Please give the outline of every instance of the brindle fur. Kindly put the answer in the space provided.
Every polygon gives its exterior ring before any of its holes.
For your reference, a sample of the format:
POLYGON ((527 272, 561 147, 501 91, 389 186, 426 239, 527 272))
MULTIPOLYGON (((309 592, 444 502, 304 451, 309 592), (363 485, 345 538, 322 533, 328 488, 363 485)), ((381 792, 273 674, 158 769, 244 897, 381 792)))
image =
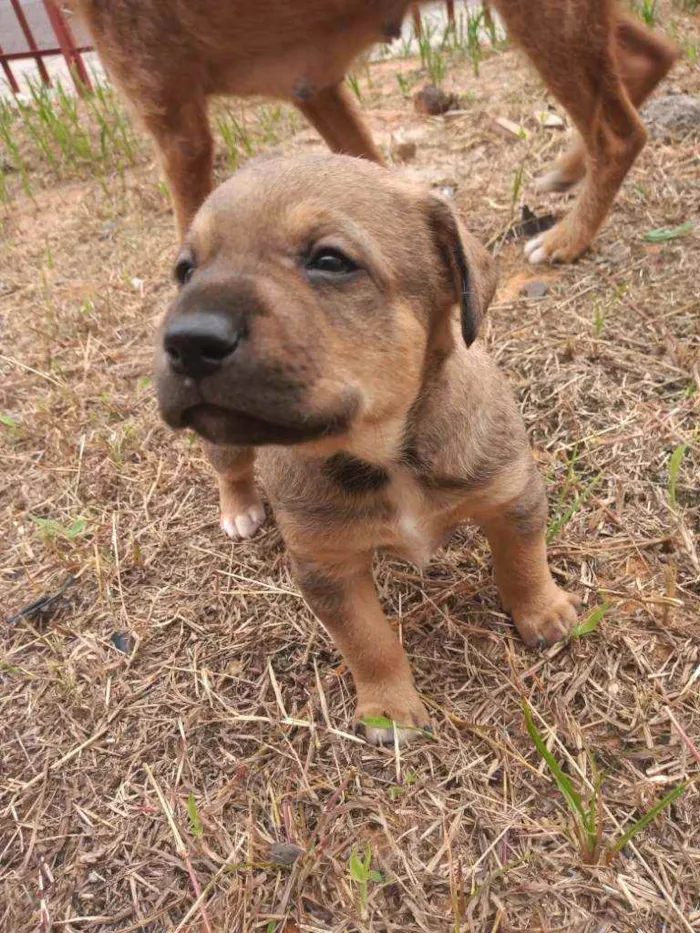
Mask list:
MULTIPOLYGON (((252 161, 211 196, 195 218, 183 250, 184 262, 194 262, 194 273, 165 316, 157 352, 158 393, 162 414, 173 427, 192 426, 207 438, 225 506, 236 520, 261 507, 255 489, 251 448, 226 445, 244 442, 251 418, 257 424, 259 470, 307 602, 331 634, 352 670, 358 694, 357 718, 385 715, 406 728, 427 726, 430 720, 414 686, 407 658, 384 615, 372 581, 372 556, 376 550, 391 550, 421 566, 462 521, 473 520, 485 530, 493 552, 495 575, 505 606, 528 645, 548 644, 565 635, 575 618, 574 599, 554 584, 545 554, 546 498, 515 402, 476 335, 496 285, 495 269, 486 251, 464 231, 447 204, 366 161, 339 156, 252 161), (198 381, 178 375, 170 363, 162 340, 206 304, 210 294, 219 296, 218 313, 229 314, 244 336, 219 370, 198 381), (308 270, 308 257, 325 245, 347 253, 360 268, 344 277, 318 280, 308 270), (259 296, 256 308, 241 301, 240 294, 259 296)), ((372 726, 366 733, 373 742, 391 741, 391 732, 372 726)))
MULTIPOLYGON (((342 81, 354 58, 373 43, 394 38, 410 4, 402 0, 196 0, 68 0, 88 25, 105 66, 135 107, 158 144, 172 195, 181 237, 212 186, 213 144, 207 113, 207 99, 214 94, 261 95, 293 101, 335 151, 377 160, 382 159, 342 81)), ((679 53, 671 43, 651 32, 613 0, 493 0, 512 40, 522 47, 549 88, 569 114, 578 132, 578 141, 540 181, 543 189, 564 190, 581 180, 583 185, 573 208, 557 226, 530 242, 526 249, 532 261, 571 261, 586 249, 608 213, 617 190, 645 142, 646 132, 636 110, 668 71, 679 53)))

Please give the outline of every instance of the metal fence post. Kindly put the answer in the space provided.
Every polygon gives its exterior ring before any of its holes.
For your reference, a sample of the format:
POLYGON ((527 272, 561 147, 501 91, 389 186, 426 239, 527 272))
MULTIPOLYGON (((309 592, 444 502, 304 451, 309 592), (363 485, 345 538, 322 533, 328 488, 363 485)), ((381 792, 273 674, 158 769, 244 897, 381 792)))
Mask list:
POLYGON ((92 90, 90 78, 71 31, 62 14, 52 0, 43 0, 43 4, 62 53, 68 65, 74 84, 79 95, 83 96, 86 90, 92 90))
MULTIPOLYGON (((34 36, 22 8, 20 0, 11 0, 11 4, 18 22, 26 40, 30 52, 37 53, 39 52, 34 36)), ((50 77, 40 54, 34 54, 33 56, 42 81, 47 85, 51 85, 50 77)))
POLYGON ((6 79, 10 87, 14 94, 20 94, 20 87, 12 71, 9 63, 3 50, 2 46, 0 46, 0 62, 6 79))

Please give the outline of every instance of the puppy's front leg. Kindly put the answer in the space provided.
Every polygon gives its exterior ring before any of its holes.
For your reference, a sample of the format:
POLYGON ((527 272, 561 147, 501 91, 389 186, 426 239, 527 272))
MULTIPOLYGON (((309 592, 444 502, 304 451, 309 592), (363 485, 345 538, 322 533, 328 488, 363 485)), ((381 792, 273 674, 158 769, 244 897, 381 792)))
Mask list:
POLYGON ((219 445, 203 442, 205 453, 217 474, 220 496, 221 528, 231 539, 238 540, 252 537, 265 521, 265 511, 255 486, 254 475, 254 466, 255 454, 253 448, 219 445))
POLYGON ((565 637, 576 621, 579 599, 560 588, 554 581, 548 567, 546 549, 547 502, 543 481, 533 464, 526 486, 505 505, 501 504, 491 509, 481 508, 473 517, 486 533, 493 555, 495 581, 499 589, 503 606, 511 615, 522 638, 528 646, 541 647, 551 644, 565 637))
POLYGON ((391 719, 399 728, 399 740, 405 741, 419 734, 416 730, 431 730, 429 717, 415 689, 408 659, 382 610, 373 581, 370 559, 349 560, 347 564, 325 564, 293 557, 296 579, 310 608, 329 632, 352 672, 358 699, 355 717, 356 729, 363 731, 368 742, 378 745, 394 743, 393 729, 362 724, 364 718, 381 717, 391 719))

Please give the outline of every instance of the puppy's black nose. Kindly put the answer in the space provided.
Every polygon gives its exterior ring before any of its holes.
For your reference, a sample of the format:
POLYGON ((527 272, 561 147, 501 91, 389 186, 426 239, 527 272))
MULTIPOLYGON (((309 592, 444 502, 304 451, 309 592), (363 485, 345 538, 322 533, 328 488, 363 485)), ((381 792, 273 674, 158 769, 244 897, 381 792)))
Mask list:
POLYGON ((168 324, 164 337, 164 346, 171 368, 177 373, 200 379, 215 372, 235 351, 241 336, 240 331, 234 322, 228 315, 203 311, 196 311, 177 317, 168 324))

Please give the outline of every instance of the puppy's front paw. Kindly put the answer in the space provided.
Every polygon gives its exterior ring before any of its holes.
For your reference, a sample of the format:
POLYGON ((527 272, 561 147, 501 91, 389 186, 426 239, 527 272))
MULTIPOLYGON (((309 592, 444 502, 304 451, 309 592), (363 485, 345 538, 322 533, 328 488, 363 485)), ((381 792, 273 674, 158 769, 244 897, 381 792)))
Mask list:
POLYGON ((577 610, 580 605, 580 600, 576 595, 568 593, 552 582, 544 591, 535 598, 511 607, 511 615, 524 642, 531 647, 545 647, 565 638, 577 620, 577 610))
POLYGON ((358 704, 354 719, 356 734, 363 736, 369 744, 380 746, 393 746, 395 730, 397 731, 399 744, 406 744, 433 732, 429 716, 414 687, 410 683, 405 685, 373 687, 358 694, 358 704))
POLYGON ((233 540, 237 541, 251 538, 265 522, 265 511, 261 501, 256 501, 249 505, 224 509, 222 503, 222 511, 220 523, 222 530, 233 540))

